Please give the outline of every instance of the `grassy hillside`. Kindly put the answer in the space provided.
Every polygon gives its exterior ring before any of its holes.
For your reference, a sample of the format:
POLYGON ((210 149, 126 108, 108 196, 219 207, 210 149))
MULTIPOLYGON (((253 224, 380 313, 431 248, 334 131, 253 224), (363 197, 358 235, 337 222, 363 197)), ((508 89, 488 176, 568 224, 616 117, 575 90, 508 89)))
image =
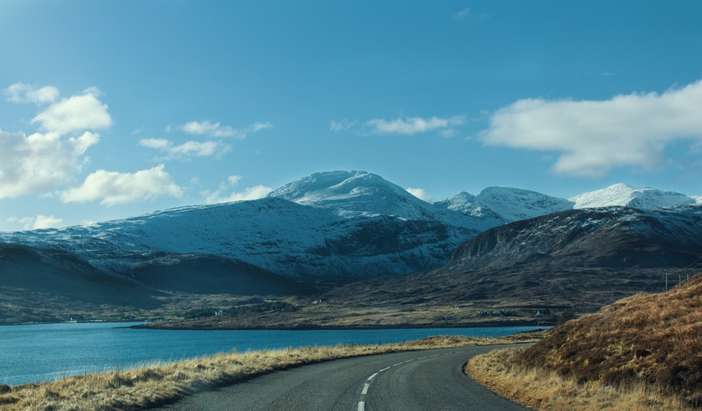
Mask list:
MULTIPOLYGON (((680 398, 685 406, 702 406, 702 275, 666 292, 654 294, 641 294, 623 299, 594 313, 565 323, 553 329, 546 339, 525 350, 510 354, 492 355, 492 364, 475 360, 471 372, 507 396, 503 388, 518 381, 521 385, 529 373, 551 373, 567 384, 576 384, 582 387, 598 385, 631 393, 633 387, 648 394, 657 393, 659 398, 668 396, 680 398), (495 363, 499 363, 502 371, 496 370, 495 363), (484 377, 490 372, 494 373, 492 378, 484 377)), ((560 391, 559 390, 543 391, 544 400, 560 391)), ((574 396, 586 395, 586 390, 575 390, 574 396)), ((519 394, 511 393, 519 401, 519 394)))

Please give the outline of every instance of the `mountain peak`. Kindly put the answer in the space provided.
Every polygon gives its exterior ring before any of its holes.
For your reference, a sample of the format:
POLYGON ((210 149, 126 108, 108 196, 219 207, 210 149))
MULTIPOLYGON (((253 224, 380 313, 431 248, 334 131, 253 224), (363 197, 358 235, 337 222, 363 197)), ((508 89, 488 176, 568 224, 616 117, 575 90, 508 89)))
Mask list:
POLYGON ((396 202, 405 203, 420 201, 400 187, 384 179, 378 175, 366 171, 354 170, 352 171, 340 171, 318 172, 287 184, 275 190, 268 195, 273 198, 278 197, 301 204, 336 209, 342 214, 361 214, 372 215, 389 214, 396 202))

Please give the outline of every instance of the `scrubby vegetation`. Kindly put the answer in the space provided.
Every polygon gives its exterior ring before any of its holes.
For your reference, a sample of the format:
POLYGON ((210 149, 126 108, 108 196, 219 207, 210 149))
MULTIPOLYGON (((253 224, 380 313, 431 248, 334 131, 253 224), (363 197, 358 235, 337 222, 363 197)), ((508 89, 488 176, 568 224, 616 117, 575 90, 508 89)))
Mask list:
POLYGON ((476 377, 490 384, 502 393, 545 409, 556 409, 549 400, 562 394, 559 390, 573 387, 573 395, 581 397, 593 394, 582 387, 597 387, 596 392, 606 392, 611 396, 636 394, 641 402, 636 409, 667 409, 672 405, 660 408, 660 403, 670 401, 679 404, 675 407, 702 407, 702 277, 699 276, 667 292, 655 294, 641 294, 623 299, 594 313, 565 323, 553 329, 544 340, 525 350, 511 353, 494 354, 473 360, 471 369, 476 377), (545 373, 550 376, 543 381, 559 381, 560 389, 541 390, 542 398, 534 399, 535 392, 523 394, 508 391, 510 385, 523 387, 530 378, 539 373, 545 373), (659 405, 645 407, 649 403, 659 405))
POLYGON ((557 372, 538 367, 527 367, 521 364, 522 349, 512 348, 494 351, 475 357, 467 364, 466 372, 478 381, 505 397, 535 410, 574 411, 631 411, 692 410, 681 397, 671 394, 662 388, 633 382, 624 386, 616 387, 604 384, 599 381, 580 382, 574 378, 565 377, 557 372))
POLYGON ((138 368, 72 377, 43 384, 31 384, 13 387, 0 385, 0 411, 30 410, 112 410, 139 409, 168 403, 197 390, 226 385, 274 371, 311 363, 356 356, 415 350, 456 347, 468 345, 502 344, 514 342, 533 341, 536 335, 520 335, 496 339, 460 337, 435 337, 407 343, 376 345, 355 345, 328 347, 314 347, 240 353, 229 353, 176 362, 154 364, 138 368))

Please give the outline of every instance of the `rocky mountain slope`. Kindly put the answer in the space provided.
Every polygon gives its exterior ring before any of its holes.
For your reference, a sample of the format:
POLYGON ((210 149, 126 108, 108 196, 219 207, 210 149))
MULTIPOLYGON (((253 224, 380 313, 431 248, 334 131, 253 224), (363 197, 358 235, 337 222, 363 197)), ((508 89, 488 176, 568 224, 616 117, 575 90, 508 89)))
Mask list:
POLYGON ((456 249, 448 266, 457 269, 474 267, 495 268, 546 261, 555 266, 627 268, 684 266, 695 262, 702 257, 702 208, 695 207, 678 211, 647 211, 622 207, 611 207, 568 211, 514 223, 487 231, 456 249))
POLYGON ((362 304, 366 301, 381 301, 389 305, 402 305, 410 302, 426 304, 451 302, 489 308, 489 312, 503 311, 527 316, 591 311, 620 298, 642 291, 659 291, 665 287, 665 273, 669 275, 670 285, 702 264, 702 207, 693 207, 671 211, 646 211, 629 208, 615 207, 599 209, 571 210, 513 223, 487 230, 459 247, 446 266, 430 272, 399 278, 351 284, 332 291, 329 298, 353 304, 362 304))

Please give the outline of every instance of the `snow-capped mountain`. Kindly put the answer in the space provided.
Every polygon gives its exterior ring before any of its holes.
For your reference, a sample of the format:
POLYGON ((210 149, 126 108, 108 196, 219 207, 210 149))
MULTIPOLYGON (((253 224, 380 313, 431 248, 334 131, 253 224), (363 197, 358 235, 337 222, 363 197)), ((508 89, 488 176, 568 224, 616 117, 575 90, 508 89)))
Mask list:
POLYGON ((622 205, 638 208, 664 208, 695 203, 694 199, 679 194, 650 189, 633 189, 620 185, 576 197, 574 203, 531 191, 512 188, 488 187, 476 196, 463 192, 448 200, 432 204, 415 197, 402 188, 374 174, 362 171, 335 171, 314 174, 283 186, 261 200, 177 208, 143 216, 85 226, 0 234, 0 244, 19 244, 39 250, 58 250, 75 256, 102 270, 137 278, 140 273, 157 273, 163 279, 168 266, 191 267, 194 261, 225 271, 233 267, 249 277, 267 274, 299 278, 348 279, 424 271, 442 266, 457 246, 485 230, 514 221, 527 219, 579 207, 622 205))
POLYGON ((532 191, 514 188, 500 187, 488 187, 475 196, 465 192, 460 193, 450 199, 436 203, 435 205, 477 217, 499 219, 504 223, 526 219, 570 209, 574 206, 570 201, 563 199, 546 195, 532 191))
POLYGON ((386 180, 375 174, 364 171, 333 171, 317 173, 285 185, 269 194, 271 198, 283 198, 299 204, 328 209, 343 217, 367 217, 385 215, 411 220, 426 220, 439 221, 448 225, 466 228, 480 231, 503 223, 490 215, 468 214, 426 202, 414 196, 401 187, 386 180))
POLYGON ((585 193, 575 196, 568 200, 522 189, 502 187, 489 187, 483 190, 477 196, 464 192, 460 193, 449 199, 435 203, 437 206, 483 219, 497 218, 505 223, 527 219, 571 209, 596 208, 617 206, 635 208, 646 210, 661 210, 694 205, 702 205, 702 196, 692 197, 680 193, 649 188, 635 188, 622 184, 616 184, 606 188, 585 193))
POLYGON ((693 205, 697 203, 696 199, 680 193, 668 191, 664 191, 652 188, 635 188, 619 183, 602 189, 578 195, 570 199, 576 209, 616 206, 630 207, 647 210, 668 209, 683 206, 693 205))
POLYGON ((173 209, 144 216, 86 226, 1 234, 0 242, 22 244, 42 249, 58 249, 73 253, 97 267, 125 274, 161 253, 168 253, 170 259, 190 258, 191 254, 229 258, 289 277, 359 278, 385 274, 400 274, 430 269, 441 265, 456 246, 476 234, 475 230, 449 225, 432 219, 411 220, 388 216, 340 216, 332 209, 302 205, 280 198, 273 197, 260 200, 173 209))

